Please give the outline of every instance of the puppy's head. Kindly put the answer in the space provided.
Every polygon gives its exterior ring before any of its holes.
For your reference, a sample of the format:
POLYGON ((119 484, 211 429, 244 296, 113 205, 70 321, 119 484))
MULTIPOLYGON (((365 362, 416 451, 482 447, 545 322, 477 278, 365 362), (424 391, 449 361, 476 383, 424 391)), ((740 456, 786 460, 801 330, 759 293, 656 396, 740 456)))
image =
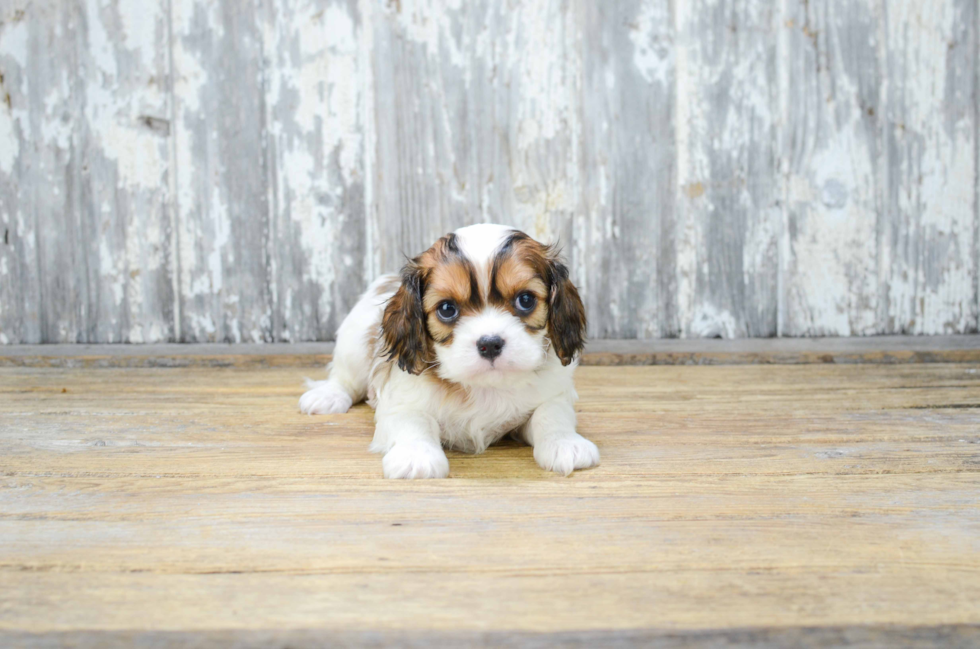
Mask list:
POLYGON ((417 375, 429 368, 446 381, 473 385, 505 385, 515 374, 535 371, 543 365, 552 349, 564 366, 569 364, 585 344, 586 317, 580 297, 555 249, 536 242, 522 232, 500 226, 479 225, 460 229, 440 239, 428 250, 408 263, 402 271, 402 285, 386 306, 382 321, 382 336, 388 354, 405 371, 417 375))

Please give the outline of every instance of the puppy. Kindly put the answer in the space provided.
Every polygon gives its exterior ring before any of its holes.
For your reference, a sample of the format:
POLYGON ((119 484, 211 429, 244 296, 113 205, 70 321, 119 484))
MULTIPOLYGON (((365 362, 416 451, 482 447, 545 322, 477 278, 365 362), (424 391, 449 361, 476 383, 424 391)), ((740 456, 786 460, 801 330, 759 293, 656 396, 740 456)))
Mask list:
POLYGON ((376 428, 370 450, 382 453, 385 478, 445 478, 450 470, 443 447, 477 454, 509 433, 531 445, 536 462, 543 468, 563 475, 600 464, 597 446, 576 432, 574 369, 585 341, 586 319, 583 304, 555 250, 512 228, 482 224, 462 228, 445 236, 403 268, 401 276, 385 275, 375 280, 340 326, 328 380, 310 383, 298 406, 307 414, 343 413, 364 399, 375 409, 376 428))

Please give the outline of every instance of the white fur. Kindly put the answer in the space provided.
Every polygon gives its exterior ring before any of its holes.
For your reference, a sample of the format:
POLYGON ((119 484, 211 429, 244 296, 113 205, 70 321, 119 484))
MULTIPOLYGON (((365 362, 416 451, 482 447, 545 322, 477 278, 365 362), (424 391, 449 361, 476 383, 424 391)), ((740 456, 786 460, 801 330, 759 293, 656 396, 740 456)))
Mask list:
POLYGON ((599 464, 599 451, 595 444, 574 432, 576 417, 571 402, 559 398, 544 403, 537 408, 523 430, 526 441, 534 447, 534 456, 537 463, 544 468, 565 475, 571 474, 573 470, 591 467, 599 464))
POLYGON ((348 392, 336 383, 329 380, 321 381, 314 381, 307 379, 306 383, 309 390, 302 395, 299 404, 301 412, 308 414, 339 414, 346 413, 353 404, 352 398, 348 392))
POLYGON ((414 479, 419 478, 443 478, 448 476, 449 464, 440 443, 439 424, 433 417, 425 413, 408 411, 397 418, 377 418, 375 439, 371 449, 377 452, 383 452, 383 472, 385 477, 397 479, 402 478, 414 479), (386 444, 379 446, 379 435, 384 437, 386 444))
POLYGON ((308 381, 306 385, 310 388, 301 398, 299 404, 301 412, 308 414, 337 414, 347 412, 352 404, 365 400, 374 349, 369 346, 369 332, 378 328, 385 303, 392 296, 393 290, 378 294, 379 287, 397 280, 396 275, 383 275, 372 283, 339 327, 332 363, 328 366, 329 379, 320 382, 308 381))
MULTIPOLYGON (((518 318, 494 307, 487 307, 480 314, 461 319, 456 325, 450 346, 436 346, 438 376, 456 385, 453 390, 425 375, 411 375, 383 356, 383 343, 370 348, 369 341, 377 338, 385 303, 394 291, 379 292, 379 287, 392 284, 396 276, 386 275, 374 282, 341 325, 327 381, 315 382, 299 402, 301 411, 312 414, 345 412, 352 404, 366 399, 375 410, 376 429, 370 450, 384 454, 382 465, 385 478, 446 478, 450 469, 442 446, 478 454, 510 432, 534 447, 534 459, 543 468, 563 475, 600 464, 598 448, 576 432, 574 373, 576 362, 564 367, 543 332, 529 333, 518 318), (477 354, 476 341, 483 335, 499 335, 506 341, 500 356, 491 363, 477 354)), ((512 228, 479 224, 455 231, 462 251, 474 263, 479 277, 484 277, 496 250, 512 228)))
POLYGON ((439 364, 437 371, 439 376, 449 381, 474 386, 502 387, 509 384, 523 373, 535 371, 545 363, 547 354, 543 331, 533 334, 528 333, 519 319, 494 307, 488 307, 475 316, 461 318, 454 328, 453 341, 449 347, 437 346, 436 353, 439 364), (505 342, 501 355, 492 361, 480 357, 476 343, 481 337, 499 335, 505 342))

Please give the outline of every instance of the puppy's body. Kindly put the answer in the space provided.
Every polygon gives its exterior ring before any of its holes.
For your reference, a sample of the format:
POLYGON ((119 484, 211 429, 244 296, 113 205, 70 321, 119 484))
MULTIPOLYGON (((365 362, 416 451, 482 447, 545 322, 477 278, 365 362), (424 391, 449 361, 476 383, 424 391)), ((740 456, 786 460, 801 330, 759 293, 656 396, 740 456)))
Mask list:
POLYGON ((402 276, 386 275, 375 280, 340 327, 328 380, 313 384, 300 401, 301 411, 312 414, 342 413, 364 399, 375 409, 376 430, 371 450, 383 453, 384 476, 394 478, 446 477, 449 467, 442 446, 477 454, 509 433, 533 445, 535 459, 542 467, 564 474, 599 464, 598 448, 575 432, 573 372, 584 340, 585 315, 578 295, 552 251, 515 230, 501 226, 479 225, 463 228, 447 236, 406 266, 402 276))

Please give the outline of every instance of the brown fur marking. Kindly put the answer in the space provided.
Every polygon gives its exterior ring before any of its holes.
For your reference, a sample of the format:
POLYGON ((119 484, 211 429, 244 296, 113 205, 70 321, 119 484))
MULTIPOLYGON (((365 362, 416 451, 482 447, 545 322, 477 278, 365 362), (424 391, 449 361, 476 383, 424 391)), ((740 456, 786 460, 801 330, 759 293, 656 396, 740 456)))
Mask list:
MULTIPOLYGON (((438 318, 435 310, 445 301, 452 301, 463 315, 477 314, 484 306, 474 266, 460 251, 455 234, 447 234, 404 267, 400 284, 386 307, 382 320, 382 335, 386 355, 406 371, 417 375, 435 363, 434 344, 452 343, 453 323, 445 323, 438 318)), ((488 287, 488 301, 521 318, 529 331, 539 331, 546 328, 549 340, 564 365, 568 365, 584 346, 586 325, 584 306, 554 248, 540 244, 521 232, 515 231, 502 245, 491 266, 488 287), (526 290, 538 298, 535 307, 528 315, 518 311, 514 300, 526 290)))
POLYGON ((569 279, 567 267, 561 262, 556 247, 542 245, 521 232, 514 232, 502 246, 491 268, 490 301, 506 308, 516 315, 523 318, 528 329, 534 331, 547 327, 549 338, 563 364, 567 366, 584 347, 586 327, 585 310, 576 288, 569 279), (538 296, 538 304, 531 314, 524 316, 517 311, 513 301, 522 290, 527 290, 538 296))

